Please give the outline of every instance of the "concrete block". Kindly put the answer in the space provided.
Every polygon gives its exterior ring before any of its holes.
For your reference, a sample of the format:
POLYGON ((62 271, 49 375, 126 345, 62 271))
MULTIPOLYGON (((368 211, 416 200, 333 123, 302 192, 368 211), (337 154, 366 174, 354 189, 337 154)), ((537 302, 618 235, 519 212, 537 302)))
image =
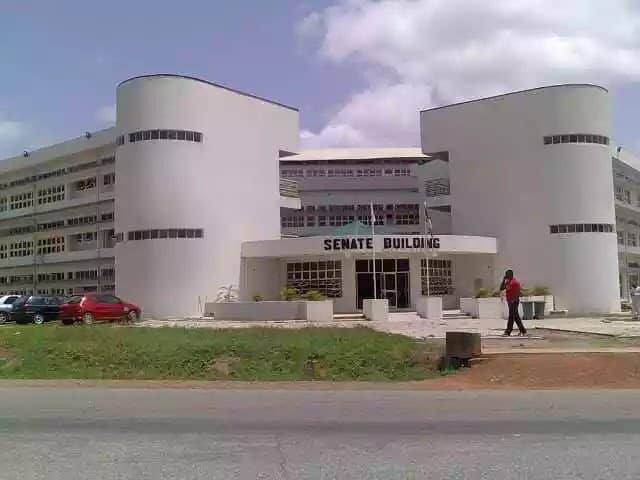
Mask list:
POLYGON ((318 322, 329 322, 333 320, 333 300, 326 300, 322 301, 305 301, 305 319, 309 321, 318 322))
POLYGON ((418 315, 423 318, 428 319, 438 320, 442 319, 442 298, 435 296, 430 296, 428 297, 424 296, 417 299, 416 306, 418 315))
POLYGON ((363 299, 363 312, 365 316, 368 320, 375 321, 388 321, 389 317, 388 299, 363 299))

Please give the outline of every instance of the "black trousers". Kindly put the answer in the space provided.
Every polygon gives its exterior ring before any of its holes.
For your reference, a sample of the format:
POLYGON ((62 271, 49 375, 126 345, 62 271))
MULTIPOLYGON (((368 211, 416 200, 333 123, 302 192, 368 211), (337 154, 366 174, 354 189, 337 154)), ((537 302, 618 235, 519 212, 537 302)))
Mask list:
POLYGON ((526 330, 524 326, 520 317, 518 309, 519 305, 519 300, 508 301, 509 315, 506 329, 504 334, 510 335, 513 329, 514 322, 515 322, 521 334, 526 334, 526 330))

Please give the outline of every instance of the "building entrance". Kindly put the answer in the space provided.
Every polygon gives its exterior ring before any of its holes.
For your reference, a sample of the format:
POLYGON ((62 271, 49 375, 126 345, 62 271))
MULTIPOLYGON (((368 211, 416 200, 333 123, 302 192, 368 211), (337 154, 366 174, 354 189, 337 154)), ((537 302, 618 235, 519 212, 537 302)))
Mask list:
MULTIPOLYGON (((375 271, 376 281, 376 293, 375 298, 384 298, 388 299, 390 308, 397 309, 410 308, 409 259, 376 259, 375 271)), ((364 299, 370 299, 374 298, 374 291, 373 260, 356 260, 357 309, 362 309, 364 299)))

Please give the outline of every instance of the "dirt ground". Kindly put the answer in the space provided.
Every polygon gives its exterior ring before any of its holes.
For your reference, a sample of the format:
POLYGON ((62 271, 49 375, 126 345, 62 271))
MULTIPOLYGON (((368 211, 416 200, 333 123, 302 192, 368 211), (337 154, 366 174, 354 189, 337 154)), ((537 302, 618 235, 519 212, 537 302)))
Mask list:
POLYGON ((435 389, 550 389, 577 388, 626 388, 633 389, 640 388, 640 353, 524 353, 489 355, 473 361, 471 368, 465 368, 454 374, 440 378, 421 382, 424 388, 435 389))

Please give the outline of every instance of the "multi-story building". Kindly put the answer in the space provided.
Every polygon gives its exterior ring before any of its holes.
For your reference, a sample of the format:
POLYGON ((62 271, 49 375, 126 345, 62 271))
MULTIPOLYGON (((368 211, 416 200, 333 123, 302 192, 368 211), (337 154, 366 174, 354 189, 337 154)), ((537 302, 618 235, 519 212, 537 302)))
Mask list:
POLYGON ((278 169, 279 151, 298 151, 298 113, 296 109, 198 79, 174 75, 152 75, 125 80, 117 88, 117 126, 2 161, 0 167, 0 292, 66 294, 90 291, 109 291, 141 303, 147 315, 180 316, 201 314, 204 301, 215 299, 218 288, 238 281, 242 240, 280 237, 279 212, 282 205, 297 205, 294 185, 287 185, 280 195, 278 169))
POLYGON ((91 291, 113 292, 115 288, 114 253, 115 240, 114 231, 115 149, 115 129, 108 129, 33 152, 0 162, 0 292, 23 294, 32 293, 63 295, 91 291))
POLYGON ((282 286, 319 290, 334 299, 337 311, 354 311, 375 292, 390 298, 391 307, 412 309, 420 296, 442 295, 448 309, 480 287, 494 287, 506 267, 513 267, 525 283, 551 286, 558 307, 578 312, 617 311, 631 284, 640 283, 640 161, 611 144, 608 91, 594 85, 562 85, 512 93, 421 112, 422 147, 300 150, 297 109, 197 79, 173 75, 153 75, 126 80, 117 87, 117 125, 0 162, 0 293, 42 293, 62 295, 89 291, 112 292, 141 304, 147 316, 186 316, 202 314, 204 302, 213 300, 220 286, 240 285, 244 299, 256 294, 274 300, 282 286), (425 242, 425 201, 435 236, 425 242), (427 245, 437 247, 437 257, 425 258, 427 245), (373 208, 377 239, 370 239, 373 208), (370 257, 378 252, 381 271, 370 257))

